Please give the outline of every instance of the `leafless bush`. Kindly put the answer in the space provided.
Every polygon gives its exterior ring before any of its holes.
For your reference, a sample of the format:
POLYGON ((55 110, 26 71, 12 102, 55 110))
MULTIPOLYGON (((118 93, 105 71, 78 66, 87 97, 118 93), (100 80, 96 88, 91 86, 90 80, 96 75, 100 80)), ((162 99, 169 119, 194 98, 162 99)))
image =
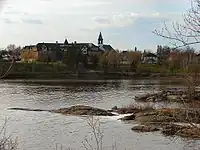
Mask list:
MULTIPOLYGON (((92 116, 90 116, 86 118, 87 124, 88 125, 91 132, 91 134, 90 135, 85 137, 85 138, 82 142, 82 148, 86 150, 104 150, 103 145, 103 139, 104 135, 103 130, 101 124, 101 122, 99 118, 95 118, 92 116)), ((63 147, 64 146, 60 144, 56 144, 56 150, 73 150, 73 149, 69 147, 68 149, 67 147, 67 149, 63 147)), ((117 150, 117 145, 116 143, 112 145, 110 149, 113 150, 117 150)))
POLYGON ((103 130, 101 128, 101 124, 99 118, 96 118, 96 119, 92 116, 87 118, 87 123, 89 126, 91 130, 92 134, 90 138, 88 138, 86 137, 84 141, 82 142, 83 144, 83 148, 84 146, 85 150, 103 150, 103 135, 104 137, 103 130), (94 146, 90 143, 94 140, 95 142, 95 146, 94 146))
POLYGON ((198 81, 198 73, 194 72, 196 73, 191 74, 187 74, 185 78, 186 81, 187 91, 186 91, 188 95, 188 101, 192 103, 192 106, 189 106, 184 100, 182 101, 184 105, 185 112, 186 118, 187 119, 189 124, 196 128, 198 128, 198 126, 194 124, 194 122, 197 118, 199 112, 200 112, 199 108, 195 108, 195 100, 194 102, 196 95, 196 84, 198 81), (188 117, 191 112, 192 111, 193 115, 194 113, 193 117, 188 117))

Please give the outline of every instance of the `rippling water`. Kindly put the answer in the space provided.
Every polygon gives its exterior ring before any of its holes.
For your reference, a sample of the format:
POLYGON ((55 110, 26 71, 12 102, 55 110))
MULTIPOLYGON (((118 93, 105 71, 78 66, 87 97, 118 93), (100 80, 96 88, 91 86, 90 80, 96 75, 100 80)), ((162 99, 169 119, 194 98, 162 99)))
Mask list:
MULTIPOLYGON (((72 106, 72 105, 83 104, 108 109, 112 108, 114 106, 119 106, 128 105, 134 103, 134 97, 142 94, 155 92, 161 88, 172 87, 170 84, 160 84, 160 81, 154 80, 121 80, 121 81, 81 82, 70 83, 66 82, 62 82, 58 84, 42 84, 44 85, 33 84, 5 81, 0 83, 0 112, 1 116, 0 121, 3 125, 6 116, 8 119, 8 134, 12 134, 14 137, 18 137, 19 148, 25 150, 55 150, 57 145, 62 145, 63 149, 64 150, 70 147, 75 150, 84 150, 82 142, 86 137, 90 135, 91 130, 87 123, 86 118, 82 117, 68 116, 45 112, 37 112, 15 111, 7 110, 7 108, 12 107, 40 108, 43 109, 54 109, 72 106)), ((104 149, 111 150, 113 145, 116 145, 118 150, 142 150, 181 150, 192 149, 190 150, 200 149, 199 145, 199 141, 182 141, 180 138, 170 139, 163 136, 158 132, 152 133, 138 133, 131 131, 132 124, 126 124, 120 121, 115 117, 100 117, 101 123, 104 134, 103 141, 104 149)))

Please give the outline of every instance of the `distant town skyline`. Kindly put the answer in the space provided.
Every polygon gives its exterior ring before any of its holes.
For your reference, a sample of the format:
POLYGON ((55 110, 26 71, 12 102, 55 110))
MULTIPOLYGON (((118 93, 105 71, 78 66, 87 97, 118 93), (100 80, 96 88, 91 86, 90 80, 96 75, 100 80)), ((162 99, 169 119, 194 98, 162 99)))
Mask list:
POLYGON ((10 44, 14 44, 22 46, 26 45, 35 44, 39 42, 64 42, 65 37, 70 42, 90 42, 98 45, 97 38, 100 31, 102 32, 104 39, 104 43, 112 45, 116 49, 126 50, 127 49, 134 49, 135 45, 140 50, 146 49, 155 50, 158 44, 161 45, 168 45, 168 41, 156 36, 151 32, 155 29, 158 29, 162 27, 164 20, 168 23, 175 21, 181 21, 182 15, 185 12, 190 8, 190 0, 166 0, 168 1, 160 0, 86 0, 28 0, 4 0, 4 5, 1 1, 0 24, 0 47, 4 47, 10 44))

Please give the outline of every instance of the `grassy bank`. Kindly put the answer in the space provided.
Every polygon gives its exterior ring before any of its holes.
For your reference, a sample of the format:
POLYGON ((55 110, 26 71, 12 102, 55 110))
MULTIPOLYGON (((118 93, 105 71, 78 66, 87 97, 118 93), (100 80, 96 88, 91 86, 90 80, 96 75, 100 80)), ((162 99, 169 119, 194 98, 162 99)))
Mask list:
MULTIPOLYGON (((95 69, 91 71, 90 68, 86 69, 84 67, 80 67, 78 72, 75 68, 71 68, 64 64, 60 63, 41 63, 37 62, 39 63, 15 63, 14 66, 5 79, 81 79, 90 80, 111 79, 124 79, 141 78, 139 77, 145 78, 145 77, 149 78, 164 77, 171 77, 173 76, 182 77, 184 73, 180 70, 170 71, 170 70, 158 65, 148 65, 140 64, 137 69, 133 72, 131 70, 129 65, 121 65, 114 68, 111 66, 107 67, 106 69, 99 66, 95 69)), ((8 62, 7 64, 3 63, 5 64, 0 64, 0 67, 4 69, 2 71, 1 69, 1 74, 8 68, 9 64, 8 62)))

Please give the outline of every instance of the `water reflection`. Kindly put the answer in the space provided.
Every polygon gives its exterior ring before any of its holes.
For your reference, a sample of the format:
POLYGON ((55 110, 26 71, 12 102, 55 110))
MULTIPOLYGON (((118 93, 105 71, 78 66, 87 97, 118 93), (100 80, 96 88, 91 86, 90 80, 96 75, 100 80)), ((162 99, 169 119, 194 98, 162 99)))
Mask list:
POLYGON ((28 94, 42 93, 51 92, 61 91, 68 92, 98 92, 105 91, 111 89, 118 89, 123 88, 121 82, 119 81, 108 82, 90 83, 76 83, 78 82, 72 83, 64 83, 60 84, 60 83, 53 84, 49 83, 45 84, 40 83, 30 84, 26 84, 30 88, 24 88, 23 91, 28 94))

